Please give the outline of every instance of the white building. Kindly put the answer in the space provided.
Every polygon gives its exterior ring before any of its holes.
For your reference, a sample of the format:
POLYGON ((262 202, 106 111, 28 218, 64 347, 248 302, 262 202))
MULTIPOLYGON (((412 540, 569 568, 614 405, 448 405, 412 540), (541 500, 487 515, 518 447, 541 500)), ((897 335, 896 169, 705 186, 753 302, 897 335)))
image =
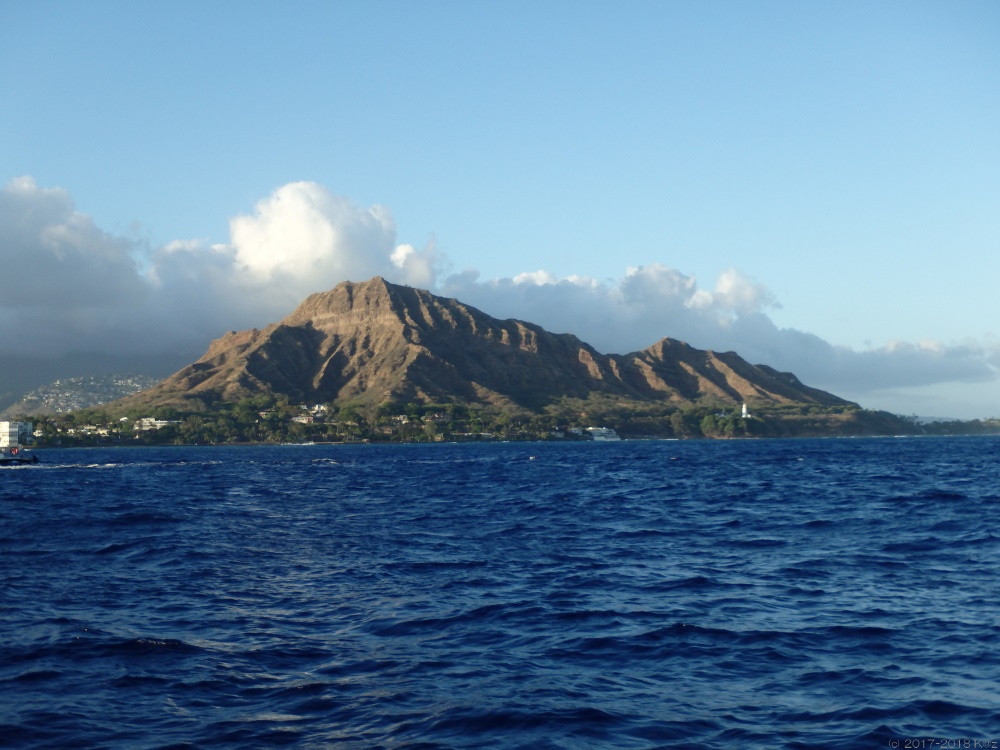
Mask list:
POLYGON ((29 442, 33 433, 33 424, 29 422, 9 422, 5 421, 0 423, 0 447, 8 447, 25 444, 29 442))
POLYGON ((135 424, 135 431, 149 431, 156 430, 169 425, 181 424, 181 420, 163 420, 150 417, 138 419, 135 424))
POLYGON ((596 427, 588 427, 586 430, 594 441, 619 441, 620 438, 614 429, 610 428, 596 427))

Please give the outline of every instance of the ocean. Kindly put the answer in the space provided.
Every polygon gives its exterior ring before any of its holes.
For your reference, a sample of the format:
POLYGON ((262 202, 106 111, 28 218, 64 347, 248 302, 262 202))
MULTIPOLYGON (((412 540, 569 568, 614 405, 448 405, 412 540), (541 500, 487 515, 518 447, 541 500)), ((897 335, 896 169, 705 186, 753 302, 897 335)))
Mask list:
POLYGON ((14 748, 809 748, 998 747, 1000 735, 1000 437, 562 443, 120 448, 39 451, 41 465, 0 468, 0 746, 14 748))

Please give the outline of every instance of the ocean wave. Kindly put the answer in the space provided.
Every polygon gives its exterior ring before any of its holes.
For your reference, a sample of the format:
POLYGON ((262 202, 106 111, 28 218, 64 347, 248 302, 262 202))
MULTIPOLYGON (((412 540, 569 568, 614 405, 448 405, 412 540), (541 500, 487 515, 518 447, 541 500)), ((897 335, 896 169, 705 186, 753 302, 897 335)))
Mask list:
POLYGON ((61 470, 15 474, 0 489, 0 568, 5 649, 0 665, 1 738, 13 747, 316 747, 749 748, 885 747, 899 736, 986 737, 1000 722, 994 677, 1000 667, 1000 610, 990 587, 1000 572, 997 556, 1000 466, 981 457, 996 441, 801 441, 624 443, 608 453, 577 445, 310 446, 308 456, 289 448, 145 449, 52 453, 61 470))

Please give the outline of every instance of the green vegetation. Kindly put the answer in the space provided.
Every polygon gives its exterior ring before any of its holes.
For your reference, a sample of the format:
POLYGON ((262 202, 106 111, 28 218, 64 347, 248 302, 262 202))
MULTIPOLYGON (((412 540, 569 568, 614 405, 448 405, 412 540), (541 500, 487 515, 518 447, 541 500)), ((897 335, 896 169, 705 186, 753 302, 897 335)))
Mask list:
POLYGON ((158 407, 148 411, 114 411, 102 408, 86 409, 63 415, 27 417, 40 431, 39 446, 67 446, 109 444, 218 444, 327 442, 428 442, 441 441, 586 439, 585 427, 610 427, 626 438, 736 438, 921 434, 968 434, 1000 432, 1000 420, 920 425, 916 419, 863 410, 852 406, 776 405, 752 407, 750 417, 742 417, 738 408, 710 404, 679 407, 664 403, 632 402, 601 395, 583 399, 564 398, 536 412, 458 403, 327 404, 309 407, 290 404, 286 398, 260 395, 229 403, 220 403, 212 411, 184 412, 171 407, 158 407))

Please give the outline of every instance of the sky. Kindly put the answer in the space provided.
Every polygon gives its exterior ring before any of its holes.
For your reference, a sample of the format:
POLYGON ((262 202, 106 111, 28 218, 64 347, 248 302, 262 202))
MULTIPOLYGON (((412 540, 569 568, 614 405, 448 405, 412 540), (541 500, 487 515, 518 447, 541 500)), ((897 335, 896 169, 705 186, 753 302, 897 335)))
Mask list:
POLYGON ((497 317, 515 317, 578 336, 604 352, 633 352, 667 336, 768 364, 865 406, 905 414, 965 418, 1000 417, 1000 7, 994 0, 786 2, 415 2, 161 3, 0 0, 0 356, 92 352, 188 355, 226 331, 276 322, 310 293, 377 275, 463 300, 497 317))

